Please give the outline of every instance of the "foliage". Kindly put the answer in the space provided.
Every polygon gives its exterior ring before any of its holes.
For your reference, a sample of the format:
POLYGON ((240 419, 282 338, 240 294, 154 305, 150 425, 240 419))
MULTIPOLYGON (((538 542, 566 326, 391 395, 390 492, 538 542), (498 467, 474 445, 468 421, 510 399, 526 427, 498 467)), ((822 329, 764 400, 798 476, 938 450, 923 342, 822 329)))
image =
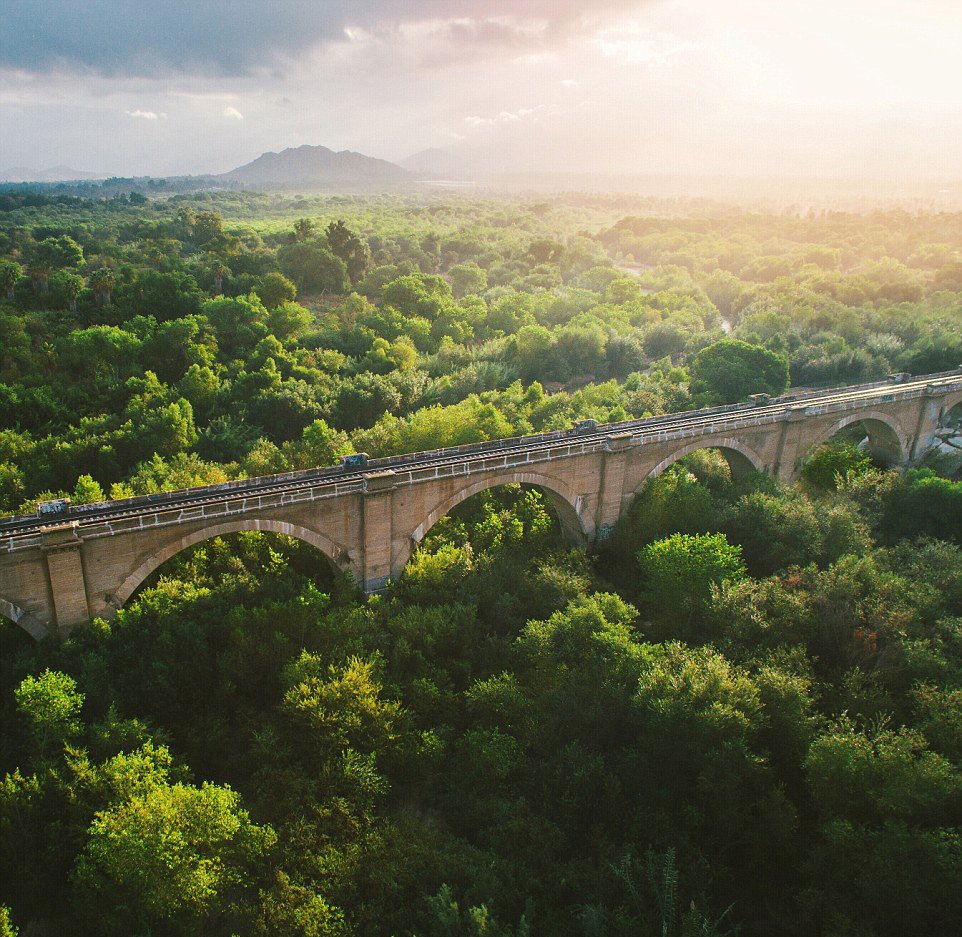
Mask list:
MULTIPOLYGON (((100 935, 499 935, 950 934, 962 915, 962 555, 959 481, 924 468, 890 472, 843 438, 812 452, 796 489, 760 475, 734 479, 721 453, 694 453, 646 481, 598 554, 571 547, 549 494, 523 484, 469 497, 434 524, 386 594, 367 599, 308 544, 251 532, 206 541, 167 561, 113 619, 39 645, 2 623, 0 770, 0 933, 100 935)), ((745 212, 721 206, 582 196, 504 199, 212 193, 115 195, 117 180, 87 186, 84 200, 60 191, 0 192, 0 511, 32 511, 36 498, 68 494, 77 504, 332 464, 351 451, 388 454, 672 412, 796 386, 955 367, 962 356, 957 259, 960 217, 946 212, 745 212)))
POLYGON ((752 345, 737 339, 725 339, 703 349, 696 355, 691 367, 694 391, 704 391, 713 403, 732 403, 744 400, 752 393, 763 393, 776 396, 784 392, 789 384, 789 366, 785 358, 759 345, 752 345))

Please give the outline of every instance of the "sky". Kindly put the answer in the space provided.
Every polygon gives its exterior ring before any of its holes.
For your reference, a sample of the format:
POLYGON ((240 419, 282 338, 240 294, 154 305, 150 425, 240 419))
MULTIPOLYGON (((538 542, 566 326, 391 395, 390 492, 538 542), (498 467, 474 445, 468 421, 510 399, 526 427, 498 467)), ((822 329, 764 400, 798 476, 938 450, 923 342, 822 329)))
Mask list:
POLYGON ((397 161, 431 146, 449 149, 467 163, 481 162, 493 170, 656 175, 853 177, 932 180, 962 177, 962 0, 268 0, 4 0, 0 7, 0 169, 64 165, 77 170, 124 176, 223 172, 271 150, 314 143, 397 161))

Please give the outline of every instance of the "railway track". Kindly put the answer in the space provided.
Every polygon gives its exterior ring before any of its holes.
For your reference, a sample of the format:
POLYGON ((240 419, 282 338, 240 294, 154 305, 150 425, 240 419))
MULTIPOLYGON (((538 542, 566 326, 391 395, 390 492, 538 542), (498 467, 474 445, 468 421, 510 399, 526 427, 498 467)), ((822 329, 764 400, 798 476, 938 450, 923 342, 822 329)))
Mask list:
POLYGON ((81 526, 150 514, 299 491, 333 483, 341 485, 364 481, 365 477, 384 472, 410 472, 453 465, 523 451, 543 456, 553 450, 568 449, 574 444, 589 448, 600 445, 613 435, 629 435, 638 446, 673 434, 706 435, 777 419, 794 411, 802 412, 810 408, 845 408, 874 400, 883 402, 923 395, 929 389, 962 383, 962 370, 911 379, 881 382, 838 389, 791 394, 755 404, 741 404, 598 425, 589 429, 563 430, 371 460, 361 468, 332 467, 315 469, 75 507, 65 516, 52 518, 24 515, 0 520, 0 538, 32 534, 53 523, 76 522, 81 526))

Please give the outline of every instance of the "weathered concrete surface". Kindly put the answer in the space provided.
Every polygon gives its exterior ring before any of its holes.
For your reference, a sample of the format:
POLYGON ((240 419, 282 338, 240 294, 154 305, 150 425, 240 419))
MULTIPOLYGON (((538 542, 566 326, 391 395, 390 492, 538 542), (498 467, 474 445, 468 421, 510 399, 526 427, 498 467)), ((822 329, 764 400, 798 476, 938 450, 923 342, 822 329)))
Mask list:
POLYGON ((489 487, 516 482, 540 486, 552 501, 569 541, 589 545, 605 537, 646 481, 695 449, 718 448, 727 458, 735 476, 756 469, 790 482, 809 453, 847 425, 864 422, 873 451, 896 466, 920 457, 935 443, 935 431, 962 402, 962 374, 957 380, 942 379, 938 386, 885 387, 839 405, 810 398, 755 414, 750 406, 716 417, 687 420, 685 414, 664 429, 618 424, 582 440, 578 435, 500 452, 451 450, 455 457, 428 464, 396 465, 351 478, 308 481, 293 489, 247 494, 241 489, 223 491, 224 486, 194 490, 198 503, 138 506, 127 517, 71 517, 66 523, 7 534, 0 528, 0 612, 38 638, 50 633, 61 638, 94 616, 112 616, 163 562, 185 548, 212 537, 247 530, 264 530, 299 538, 320 550, 337 569, 349 571, 367 591, 377 591, 399 575, 417 545, 438 520, 465 499, 489 487))

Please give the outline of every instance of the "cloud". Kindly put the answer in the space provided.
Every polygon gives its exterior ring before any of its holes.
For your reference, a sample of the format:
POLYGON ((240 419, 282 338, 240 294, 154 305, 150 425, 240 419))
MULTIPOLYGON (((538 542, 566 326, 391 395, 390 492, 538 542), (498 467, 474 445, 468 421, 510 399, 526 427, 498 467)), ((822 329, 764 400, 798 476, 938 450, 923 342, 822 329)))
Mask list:
POLYGON ((547 108, 542 104, 528 108, 521 108, 516 111, 502 111, 493 116, 487 117, 473 115, 464 117, 464 123, 470 128, 493 127, 499 125, 512 124, 522 120, 532 115, 538 114, 547 108))
POLYGON ((683 41, 669 34, 653 32, 647 28, 637 26, 602 31, 596 39, 599 50, 604 57, 624 65, 638 64, 665 65, 671 57, 682 53, 701 51, 701 46, 698 42, 683 41))
POLYGON ((159 119, 167 119, 168 115, 164 112, 157 112, 139 109, 124 111, 129 116, 138 119, 143 119, 151 121, 155 121, 159 119))
POLYGON ((274 0, 270 4, 261 0, 171 0, 150 4, 135 0, 17 0, 4 6, 3 32, 11 40, 0 43, 0 67, 31 72, 82 71, 111 76, 157 77, 174 73, 201 75, 251 75, 286 67, 308 51, 326 43, 347 43, 366 33, 386 36, 405 23, 436 22, 444 26, 452 43, 468 46, 515 47, 523 45, 533 32, 553 36, 606 12, 637 7, 653 0, 595 0, 588 15, 582 3, 571 0, 391 0, 274 0))
POLYGON ((230 106, 226 106, 223 111, 223 117, 236 120, 244 120, 244 116, 237 108, 230 106))

